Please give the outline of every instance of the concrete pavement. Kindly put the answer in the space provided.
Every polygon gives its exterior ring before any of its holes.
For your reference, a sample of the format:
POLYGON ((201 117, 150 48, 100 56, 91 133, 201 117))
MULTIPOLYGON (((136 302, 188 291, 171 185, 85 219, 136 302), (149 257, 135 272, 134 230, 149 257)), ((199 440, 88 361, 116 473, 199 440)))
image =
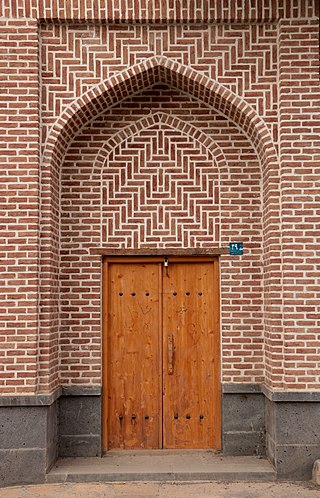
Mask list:
POLYGON ((309 483, 282 483, 278 482, 260 483, 244 482, 222 483, 213 482, 209 483, 172 483, 138 482, 128 483, 94 483, 86 484, 76 483, 50 484, 31 486, 24 486, 0 489, 0 498, 124 498, 189 498, 194 497, 203 498, 320 498, 320 489, 309 483))

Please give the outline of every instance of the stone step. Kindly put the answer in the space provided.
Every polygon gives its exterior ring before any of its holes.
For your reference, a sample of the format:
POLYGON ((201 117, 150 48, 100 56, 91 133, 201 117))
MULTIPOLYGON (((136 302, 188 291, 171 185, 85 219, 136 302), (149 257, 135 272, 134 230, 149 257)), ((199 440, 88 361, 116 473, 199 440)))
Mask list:
POLYGON ((140 481, 182 482, 205 481, 271 481, 276 480, 276 473, 271 464, 265 459, 257 457, 245 456, 234 457, 228 456, 223 456, 212 451, 194 450, 157 450, 143 451, 110 451, 103 457, 88 457, 60 458, 47 475, 46 480, 49 483, 74 482, 117 482, 140 481))

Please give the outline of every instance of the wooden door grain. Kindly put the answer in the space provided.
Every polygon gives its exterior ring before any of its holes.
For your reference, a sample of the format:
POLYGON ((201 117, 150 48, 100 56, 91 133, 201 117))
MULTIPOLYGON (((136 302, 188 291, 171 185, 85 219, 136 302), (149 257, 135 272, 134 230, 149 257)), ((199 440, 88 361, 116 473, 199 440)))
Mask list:
POLYGON ((216 270, 213 263, 186 263, 172 264, 163 273, 163 434, 163 448, 219 448, 220 436, 219 432, 220 418, 220 402, 219 373, 218 366, 219 350, 217 339, 217 297, 215 292, 216 270))
POLYGON ((172 258, 167 268, 161 258, 150 258, 146 261, 141 258, 118 258, 104 264, 103 291, 103 421, 103 450, 117 449, 202 448, 221 449, 220 380, 219 288, 219 264, 217 258, 186 259, 172 258))
POLYGON ((107 348, 108 354, 108 384, 107 388, 108 398, 108 422, 107 426, 108 440, 107 445, 108 449, 149 449, 161 447, 162 414, 161 397, 161 353, 159 343, 161 320, 159 293, 160 285, 159 264, 133 264, 115 263, 109 265, 107 348))

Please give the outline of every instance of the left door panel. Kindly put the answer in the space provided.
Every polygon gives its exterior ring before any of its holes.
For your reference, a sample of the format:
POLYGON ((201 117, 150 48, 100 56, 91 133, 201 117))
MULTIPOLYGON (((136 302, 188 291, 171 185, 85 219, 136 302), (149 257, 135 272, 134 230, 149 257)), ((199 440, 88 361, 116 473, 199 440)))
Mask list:
POLYGON ((161 340, 160 283, 160 273, 161 269, 159 264, 137 264, 111 263, 108 270, 108 322, 107 326, 108 388, 108 420, 107 424, 108 442, 108 449, 147 449, 162 448, 162 435, 161 356, 161 340))

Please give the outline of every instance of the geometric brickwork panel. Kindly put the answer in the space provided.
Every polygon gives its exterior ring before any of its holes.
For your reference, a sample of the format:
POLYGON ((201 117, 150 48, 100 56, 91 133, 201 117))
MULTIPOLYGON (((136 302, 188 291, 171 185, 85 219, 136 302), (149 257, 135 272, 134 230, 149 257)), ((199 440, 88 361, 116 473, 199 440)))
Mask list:
POLYGON ((167 25, 125 25, 120 27, 112 24, 107 27, 101 23, 83 24, 63 24, 49 23, 41 26, 42 52, 42 83, 45 90, 42 95, 42 114, 44 129, 52 124, 65 107, 96 84, 131 66, 156 55, 161 55, 191 67, 225 86, 247 101, 260 115, 274 132, 274 139, 277 140, 277 63, 278 53, 276 24, 263 23, 259 24, 213 24, 197 26, 181 25, 171 25, 169 33, 167 25))
POLYGON ((172 247, 207 247, 219 239, 219 194, 218 173, 212 153, 194 138, 163 123, 157 123, 122 142, 113 149, 108 156, 103 171, 103 197, 102 242, 105 246, 117 248, 172 247))

